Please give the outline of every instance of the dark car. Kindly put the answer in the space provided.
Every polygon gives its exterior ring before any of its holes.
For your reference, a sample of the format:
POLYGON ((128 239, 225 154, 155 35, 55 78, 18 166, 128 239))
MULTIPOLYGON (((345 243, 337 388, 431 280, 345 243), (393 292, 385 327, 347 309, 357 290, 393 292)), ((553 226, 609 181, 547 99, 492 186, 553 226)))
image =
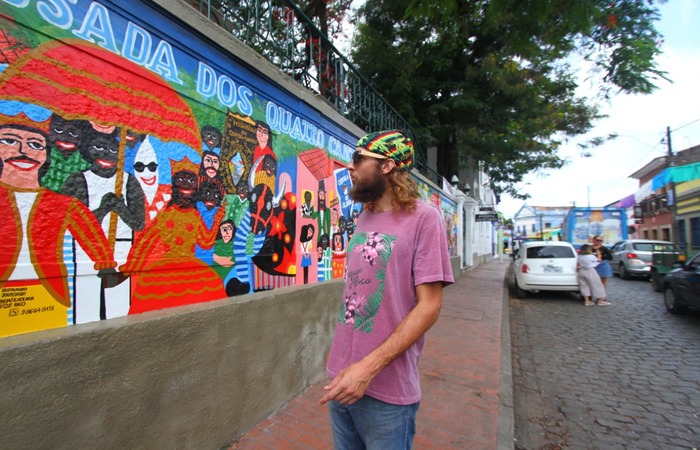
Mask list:
POLYGON ((664 279, 664 303, 667 310, 673 314, 679 314, 684 312, 689 308, 700 308, 700 253, 686 263, 679 263, 679 267, 669 272, 664 279))

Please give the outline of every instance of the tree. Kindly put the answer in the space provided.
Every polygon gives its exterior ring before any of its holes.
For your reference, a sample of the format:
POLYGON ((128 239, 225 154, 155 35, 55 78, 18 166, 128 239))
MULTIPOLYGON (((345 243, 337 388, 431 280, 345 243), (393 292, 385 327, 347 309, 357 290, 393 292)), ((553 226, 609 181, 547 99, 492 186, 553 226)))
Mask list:
MULTIPOLYGON (((600 116, 596 103, 609 97, 614 90, 626 93, 649 93, 655 89, 654 82, 665 77, 653 60, 661 52, 657 44, 661 37, 653 26, 659 15, 655 5, 666 0, 401 0, 368 0, 355 14, 357 29, 351 53, 352 61, 414 129, 423 146, 436 146, 438 150, 438 171, 447 178, 473 161, 481 161, 497 192, 506 192, 517 198, 526 198, 514 186, 529 172, 542 168, 557 168, 565 164, 556 151, 565 140, 588 132, 600 116), (574 55, 589 61, 600 78, 600 98, 581 98, 576 96, 577 78, 568 60, 574 55)), ((601 140, 593 140, 589 145, 599 144, 601 140)))
POLYGON ((340 61, 335 57, 332 48, 332 40, 347 40, 344 30, 348 23, 346 18, 352 0, 243 0, 234 2, 230 0, 218 0, 202 1, 196 0, 191 3, 212 20, 241 40, 248 46, 277 66, 291 77, 307 87, 317 90, 324 98, 331 99, 340 92, 339 83, 340 61))

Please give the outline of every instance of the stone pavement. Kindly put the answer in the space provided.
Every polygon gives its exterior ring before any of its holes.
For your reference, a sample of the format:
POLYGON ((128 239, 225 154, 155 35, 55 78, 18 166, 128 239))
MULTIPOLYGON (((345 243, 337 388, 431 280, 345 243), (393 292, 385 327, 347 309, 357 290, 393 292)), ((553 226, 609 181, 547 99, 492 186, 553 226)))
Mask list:
MULTIPOLYGON (((420 365, 423 396, 417 419, 417 434, 413 446, 417 449, 452 449, 487 450, 513 449, 513 399, 511 371, 510 336, 508 314, 508 288, 506 275, 511 259, 504 256, 462 273, 455 284, 445 289, 441 317, 428 334, 420 365)), ((261 422, 240 439, 229 446, 227 450, 274 449, 332 449, 332 439, 327 407, 317 405, 327 380, 322 380, 291 400, 271 416, 261 422)))
POLYGON ((607 298, 613 305, 604 307, 584 307, 581 299, 568 293, 542 293, 523 299, 511 298, 509 308, 512 336, 514 405, 517 412, 515 449, 622 450, 690 450, 700 448, 700 311, 677 316, 669 314, 664 307, 663 293, 654 292, 646 279, 623 280, 613 276, 607 282, 607 298))

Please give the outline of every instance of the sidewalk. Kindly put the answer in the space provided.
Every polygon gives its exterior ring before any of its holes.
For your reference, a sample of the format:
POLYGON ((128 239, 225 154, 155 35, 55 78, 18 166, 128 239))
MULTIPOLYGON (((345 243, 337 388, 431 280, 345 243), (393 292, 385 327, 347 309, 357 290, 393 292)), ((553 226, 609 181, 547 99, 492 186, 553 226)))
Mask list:
MULTIPOLYGON (((510 260, 505 254, 501 259, 497 259, 462 274, 455 284, 444 290, 442 314, 436 325, 429 331, 420 364, 421 382, 423 396, 417 418, 417 432, 414 444, 415 449, 449 449, 488 450, 513 449, 513 418, 507 283, 505 279, 510 260)), ((327 407, 318 405, 318 400, 323 394, 323 387, 327 381, 323 380, 293 399, 230 446, 227 450, 273 449, 332 449, 332 439, 327 407)))

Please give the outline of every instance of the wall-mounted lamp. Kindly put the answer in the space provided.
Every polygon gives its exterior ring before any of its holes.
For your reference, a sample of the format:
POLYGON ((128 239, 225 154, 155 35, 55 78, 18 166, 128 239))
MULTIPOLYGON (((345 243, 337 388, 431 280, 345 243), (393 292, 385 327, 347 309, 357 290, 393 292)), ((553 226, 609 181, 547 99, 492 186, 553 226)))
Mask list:
POLYGON ((465 183, 460 189, 460 182, 459 178, 456 174, 451 177, 450 182, 453 187, 454 188, 458 190, 459 190, 465 194, 468 194, 470 190, 469 183, 465 183))

